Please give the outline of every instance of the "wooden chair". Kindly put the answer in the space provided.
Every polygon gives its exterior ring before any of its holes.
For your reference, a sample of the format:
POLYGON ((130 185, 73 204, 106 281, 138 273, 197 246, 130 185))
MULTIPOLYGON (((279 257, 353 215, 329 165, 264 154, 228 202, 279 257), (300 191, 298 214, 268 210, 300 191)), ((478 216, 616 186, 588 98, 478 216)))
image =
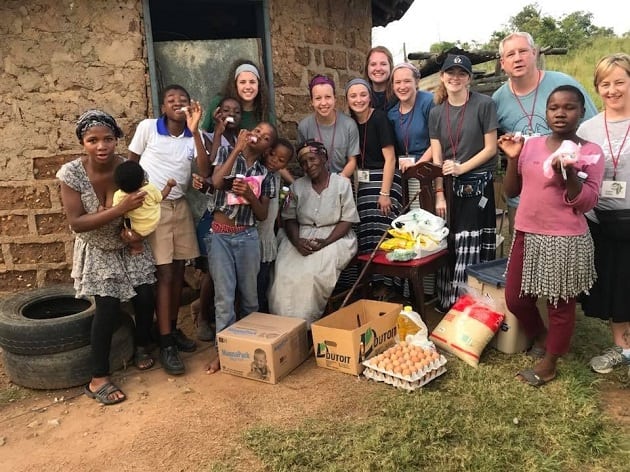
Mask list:
MULTIPOLYGON (((373 254, 364 254, 357 256, 358 261, 363 264, 364 275, 369 281, 369 276, 373 274, 379 274, 387 276, 408 279, 415 308, 423 318, 425 314, 424 277, 434 273, 441 267, 447 265, 451 260, 448 249, 444 249, 436 253, 421 258, 403 262, 389 261, 386 257, 386 251, 378 250, 373 254)), ((403 207, 407 207, 414 195, 409 195, 409 182, 414 179, 419 183, 418 201, 421 209, 435 213, 435 196, 433 184, 434 178, 442 176, 441 167, 428 163, 423 163, 404 172, 402 177, 403 197, 403 207)), ((445 197, 447 201, 447 208, 452 208, 452 178, 448 175, 444 180, 445 197)), ((369 298, 369 294, 364 291, 365 298, 369 298)))

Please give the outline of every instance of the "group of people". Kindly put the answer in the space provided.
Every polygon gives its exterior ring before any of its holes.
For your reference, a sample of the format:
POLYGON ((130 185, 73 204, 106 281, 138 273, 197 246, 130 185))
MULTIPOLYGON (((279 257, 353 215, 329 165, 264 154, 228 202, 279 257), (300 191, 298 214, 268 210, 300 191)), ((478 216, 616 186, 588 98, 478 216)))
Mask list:
MULTIPOLYGON (((222 90, 205 111, 181 85, 170 85, 162 91, 160 118, 141 120, 130 143, 128 159, 116 155, 116 142, 123 134, 111 115, 92 109, 78 119, 76 132, 86 154, 59 169, 62 200, 71 229, 76 233, 72 274, 78 296, 94 296, 96 308, 92 330, 93 373, 84 393, 104 404, 118 403, 127 397, 109 378, 109 347, 121 301, 131 300, 135 309, 136 333, 135 365, 142 370, 154 366, 149 344, 158 341, 162 367, 172 375, 186 371, 179 353, 196 350, 196 343, 178 328, 177 320, 186 261, 198 260, 204 274, 201 286, 199 323, 206 340, 254 310, 304 318, 309 325, 321 316, 342 272, 357 252, 371 252, 402 209, 401 174, 421 162, 432 161, 453 177, 453 189, 445 189, 442 177, 435 180, 436 214, 450 220, 454 263, 438 273, 439 307, 446 312, 458 297, 467 265, 494 260, 496 246, 493 178, 500 148, 508 158, 504 183, 507 198, 520 196, 507 272, 506 302, 534 343, 527 353, 539 361, 518 374, 521 380, 537 387, 556 377, 557 359, 568 351, 579 297, 586 314, 612 320, 613 347, 591 361, 594 370, 607 373, 616 365, 630 362, 630 322, 623 283, 628 271, 630 197, 626 193, 630 149, 630 55, 616 54, 604 57, 596 67, 595 85, 605 107, 598 115, 582 86, 569 75, 537 69, 537 48, 528 32, 508 35, 500 44, 500 62, 509 79, 490 97, 471 90, 472 64, 468 56, 448 54, 441 67, 439 87, 433 93, 418 90, 419 70, 411 63, 394 64, 390 51, 378 45, 367 53, 363 78, 350 79, 344 88, 347 113, 337 107, 335 82, 326 75, 314 75, 308 86, 313 111, 298 124, 298 146, 279 136, 269 112, 264 76, 254 62, 236 60, 222 90), (535 305, 539 297, 546 298, 550 321, 546 327, 535 305), (203 195, 202 211, 192 212, 186 194, 203 195), (135 166, 133 184, 123 183, 122 168, 135 166), (287 167, 295 155, 302 177, 292 176, 287 167), (287 196, 280 201, 282 184, 291 185, 287 196), (451 208, 446 207, 445 190, 453 193, 451 208), (151 336, 155 313, 158 336, 151 336)), ((400 283, 381 276, 374 279, 374 290, 400 283)), ((208 374, 220 369, 216 355, 208 366, 208 374)))
POLYGON ((628 273, 630 197, 625 192, 630 154, 630 143, 626 144, 630 128, 630 55, 623 53, 611 54, 602 58, 595 67, 594 84, 603 104, 603 111, 598 114, 589 96, 573 78, 558 72, 540 70, 536 64, 536 49, 532 37, 526 33, 512 33, 500 43, 501 64, 510 79, 492 95, 498 110, 499 127, 505 132, 498 140, 498 145, 508 158, 503 188, 509 200, 519 196, 513 224, 514 234, 507 267, 505 292, 506 304, 533 343, 527 354, 535 360, 534 366, 517 372, 519 379, 533 386, 542 386, 557 376, 557 360, 568 352, 576 321, 576 305, 580 301, 585 315, 610 321, 614 345, 590 360, 590 367, 598 373, 610 373, 615 366, 630 364, 630 314, 627 291, 622 281, 628 273), (538 297, 547 300, 548 323, 544 323, 536 304, 538 297))

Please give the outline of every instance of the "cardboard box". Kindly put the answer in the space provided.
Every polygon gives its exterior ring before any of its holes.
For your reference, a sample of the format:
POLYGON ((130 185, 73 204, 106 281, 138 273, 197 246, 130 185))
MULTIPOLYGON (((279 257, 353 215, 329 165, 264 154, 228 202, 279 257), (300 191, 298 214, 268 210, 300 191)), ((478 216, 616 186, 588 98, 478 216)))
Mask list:
POLYGON ((378 354, 395 343, 397 335, 397 318, 402 309, 402 304, 375 301, 362 299, 336 311, 325 317, 311 324, 312 333, 317 365, 334 370, 354 375, 360 375, 364 368, 362 361, 378 354))
POLYGON ((524 351, 529 348, 530 342, 526 335, 519 325, 518 319, 508 310, 505 300, 505 279, 504 275, 506 268, 507 259, 497 259, 497 260, 479 264, 471 265, 466 268, 467 276, 467 285, 489 300, 490 305, 506 316, 499 330, 490 342, 489 345, 504 353, 511 354, 524 351))
POLYGON ((304 361, 310 354, 308 343, 306 322, 298 318, 260 313, 251 314, 217 334, 220 364, 222 372, 274 384, 284 377, 304 361))

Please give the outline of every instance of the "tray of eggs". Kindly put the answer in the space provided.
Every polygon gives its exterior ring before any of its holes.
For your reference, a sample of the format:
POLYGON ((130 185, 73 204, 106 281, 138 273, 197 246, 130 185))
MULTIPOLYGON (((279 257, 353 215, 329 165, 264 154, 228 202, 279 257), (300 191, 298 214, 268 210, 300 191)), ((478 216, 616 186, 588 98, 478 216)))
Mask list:
POLYGON ((396 387, 411 391, 421 387, 435 378, 446 372, 446 358, 435 349, 422 347, 402 341, 380 354, 364 361, 365 368, 363 375, 370 379, 387 383, 396 387))

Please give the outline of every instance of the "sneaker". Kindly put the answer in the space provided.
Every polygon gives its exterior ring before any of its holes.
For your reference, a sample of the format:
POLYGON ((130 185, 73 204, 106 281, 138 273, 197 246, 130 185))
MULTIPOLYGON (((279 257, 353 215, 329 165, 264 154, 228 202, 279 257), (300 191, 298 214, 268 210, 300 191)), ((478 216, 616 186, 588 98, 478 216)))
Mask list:
POLYGON ((185 372, 185 368, 183 363, 180 357, 176 346, 172 345, 172 346, 165 347, 160 349, 160 359, 162 366, 167 373, 171 375, 180 375, 185 372))
POLYGON ((210 323, 204 320, 200 320, 199 325, 197 329, 197 339, 201 341, 208 342, 213 342, 215 339, 215 333, 213 328, 210 323))
POLYGON ((605 350, 604 353, 591 359, 590 364, 591 368, 597 373, 606 374, 611 372, 615 366, 621 365, 630 364, 630 359, 626 357, 622 354, 622 348, 618 346, 614 346, 605 350))
POLYGON ((197 348, 195 341, 189 338, 178 328, 172 332, 172 335, 178 350, 184 352, 194 352, 197 348))

